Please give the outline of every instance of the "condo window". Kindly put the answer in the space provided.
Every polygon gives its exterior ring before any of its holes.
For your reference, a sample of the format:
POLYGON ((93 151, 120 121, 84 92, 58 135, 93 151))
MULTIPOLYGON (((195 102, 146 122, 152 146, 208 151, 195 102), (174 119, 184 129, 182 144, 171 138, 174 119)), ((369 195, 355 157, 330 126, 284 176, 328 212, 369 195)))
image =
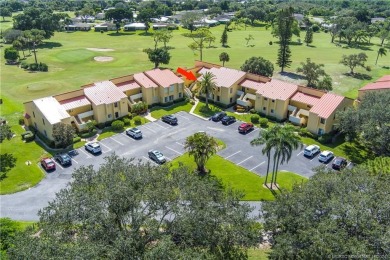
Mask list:
POLYGON ((117 112, 115 112, 115 118, 118 118, 119 117, 119 113, 117 112))
POLYGON ((118 107, 118 102, 115 102, 114 105, 114 107, 118 107))
POLYGON ((111 118, 113 116, 110 114, 108 114, 108 118, 111 118))
POLYGON ((217 100, 219 103, 220 100, 220 96, 217 96, 217 100))
POLYGON ((165 97, 164 100, 164 102, 168 102, 168 97, 165 97))
POLYGON ((266 107, 263 107, 264 112, 266 109, 266 107))
POLYGON ((182 93, 179 93, 179 98, 182 98, 182 93))
POLYGON ((264 97, 264 101, 267 101, 268 99, 264 97))
POLYGON ((33 116, 35 119, 35 114, 33 110, 33 116))
POLYGON ((325 124, 325 120, 326 121, 324 118, 320 118, 320 122, 321 124, 325 124))
POLYGON ((271 113, 274 113, 274 111, 275 110, 271 109, 271 113))
POLYGON ((45 122, 43 118, 42 119, 43 125, 45 125, 45 122))
POLYGON ((168 88, 165 88, 164 91, 166 93, 168 93, 168 88))
POLYGON ((234 102, 233 101, 233 98, 230 98, 230 103, 234 102))
POLYGON ((242 91, 245 92, 245 87, 242 87, 242 91))
POLYGON ((44 132, 45 136, 47 136, 47 133, 45 129, 44 132))
POLYGON ((175 96, 171 95, 169 97, 169 101, 173 101, 174 97, 175 96))
POLYGON ((230 93, 232 93, 233 89, 231 87, 230 89, 230 93))
POLYGON ((272 100, 273 104, 275 101, 273 98, 272 100))
POLYGON ((38 130, 38 128, 36 122, 34 122, 35 129, 38 130))
POLYGON ((174 92, 174 85, 171 85, 170 88, 170 92, 174 92))

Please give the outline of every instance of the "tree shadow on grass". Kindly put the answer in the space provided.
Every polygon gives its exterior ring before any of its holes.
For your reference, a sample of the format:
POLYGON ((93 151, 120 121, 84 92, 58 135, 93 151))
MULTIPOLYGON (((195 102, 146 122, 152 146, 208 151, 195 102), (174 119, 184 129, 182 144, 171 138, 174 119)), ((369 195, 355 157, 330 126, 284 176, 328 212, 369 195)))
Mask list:
POLYGON ((10 20, 3 20, 5 21, 1 20, 0 23, 6 23, 13 22, 10 20))
POLYGON ((360 73, 352 73, 354 74, 348 73, 343 74, 346 76, 348 76, 356 79, 363 80, 371 80, 372 78, 372 76, 366 74, 360 73))
POLYGON ((111 36, 127 36, 134 35, 137 33, 133 32, 117 32, 119 33, 114 32, 113 33, 109 33, 106 35, 111 36))
POLYGON ((305 46, 312 48, 318 48, 316 46, 310 44, 305 46))
POLYGON ((36 47, 36 49, 51 49, 60 47, 64 46, 60 43, 58 42, 43 42, 43 43, 36 47))
POLYGON ((356 164, 360 164, 370 159, 374 159, 375 155, 366 147, 359 142, 357 141, 353 141, 355 142, 350 142, 345 145, 342 149, 343 149, 345 153, 352 162, 356 164))
POLYGON ((153 34, 151 33, 147 32, 143 32, 138 34, 141 36, 150 36, 153 34))
POLYGON ((304 76, 290 72, 282 72, 278 73, 282 76, 283 76, 296 80, 304 80, 305 78, 304 76))

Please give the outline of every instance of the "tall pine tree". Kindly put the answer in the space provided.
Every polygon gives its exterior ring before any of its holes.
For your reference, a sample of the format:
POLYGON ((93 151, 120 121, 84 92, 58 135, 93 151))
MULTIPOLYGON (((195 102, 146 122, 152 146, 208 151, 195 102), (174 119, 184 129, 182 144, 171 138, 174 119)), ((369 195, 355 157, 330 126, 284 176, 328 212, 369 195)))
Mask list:
POLYGON ((221 37, 220 43, 221 42, 223 47, 225 47, 227 43, 228 39, 227 31, 227 27, 225 26, 223 33, 221 37))
POLYGON ((305 42, 307 46, 311 43, 313 42, 313 30, 310 26, 306 31, 306 33, 304 41, 305 42))
POLYGON ((281 66, 281 72, 284 72, 284 68, 290 67, 291 63, 291 52, 289 46, 292 37, 293 31, 293 25, 294 21, 293 12, 293 8, 289 7, 281 10, 278 13, 277 22, 276 27, 277 25, 277 34, 279 41, 280 47, 279 47, 277 63, 280 68, 281 66))

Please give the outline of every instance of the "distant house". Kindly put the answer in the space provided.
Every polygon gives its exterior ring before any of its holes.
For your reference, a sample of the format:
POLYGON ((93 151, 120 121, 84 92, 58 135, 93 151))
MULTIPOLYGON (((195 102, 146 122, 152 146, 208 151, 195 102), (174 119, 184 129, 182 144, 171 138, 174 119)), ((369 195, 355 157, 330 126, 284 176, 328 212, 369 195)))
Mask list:
POLYGON ((105 16, 105 13, 101 12, 102 13, 97 13, 95 16, 96 19, 100 20, 104 20, 105 16))
POLYGON ((77 23, 75 24, 65 25, 65 30, 70 31, 89 31, 91 29, 91 25, 86 23, 77 23))
POLYGON ((221 15, 214 17, 214 21, 215 20, 222 24, 225 24, 231 21, 232 17, 230 15, 224 14, 222 15, 221 15))
POLYGON ((305 22, 304 21, 304 15, 302 14, 294 13, 293 15, 296 20, 297 20, 299 28, 303 30, 306 29, 307 26, 305 22))
POLYGON ((127 24, 123 27, 124 29, 124 31, 128 31, 145 30, 146 28, 146 27, 144 23, 130 23, 132 24, 127 24))
POLYGON ((117 29, 115 24, 113 23, 105 23, 101 24, 98 24, 94 26, 94 29, 96 32, 101 31, 116 31, 117 29))
POLYGON ((157 23, 153 24, 152 28, 154 29, 152 30, 166 29, 170 30, 174 30, 178 29, 178 26, 176 24, 162 23, 157 23))
POLYGON ((390 91, 390 75, 385 75, 374 82, 366 85, 360 89, 358 91, 358 99, 361 100, 362 100, 363 96, 368 92, 373 92, 373 91, 377 92, 384 91, 390 91))
POLYGON ((381 17, 373 17, 375 18, 371 18, 371 24, 378 22, 384 22, 385 20, 385 18, 381 17))

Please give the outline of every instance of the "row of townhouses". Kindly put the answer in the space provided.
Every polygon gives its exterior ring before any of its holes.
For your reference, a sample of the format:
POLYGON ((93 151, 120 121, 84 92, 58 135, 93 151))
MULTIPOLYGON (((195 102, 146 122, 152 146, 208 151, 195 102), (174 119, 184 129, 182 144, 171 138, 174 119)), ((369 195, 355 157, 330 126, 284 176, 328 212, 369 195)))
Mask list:
POLYGON ((70 124, 79 130, 85 129, 88 120, 94 120, 98 123, 102 123, 126 116, 133 105, 140 101, 146 102, 148 105, 168 103, 191 94, 190 90, 201 80, 203 74, 208 71, 214 74, 217 88, 208 98, 228 106, 235 104, 252 108, 267 116, 271 116, 279 120, 286 120, 294 124, 306 126, 309 131, 315 134, 323 134, 332 131, 337 125, 337 112, 353 105, 354 100, 338 95, 278 80, 224 67, 218 65, 200 61, 196 61, 194 67, 186 70, 192 72, 197 76, 197 81, 191 81, 167 69, 156 69, 82 86, 79 90, 68 92, 53 96, 41 98, 24 103, 25 111, 24 117, 26 126, 32 126, 51 140, 53 125, 60 123, 70 124))

